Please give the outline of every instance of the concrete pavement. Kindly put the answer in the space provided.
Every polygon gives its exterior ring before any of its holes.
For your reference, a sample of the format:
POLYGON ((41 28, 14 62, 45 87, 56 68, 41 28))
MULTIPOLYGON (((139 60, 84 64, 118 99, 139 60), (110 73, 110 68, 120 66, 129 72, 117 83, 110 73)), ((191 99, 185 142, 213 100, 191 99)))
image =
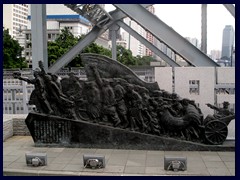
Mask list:
POLYGON ((72 148, 64 148, 34 147, 34 143, 31 136, 13 136, 5 141, 3 144, 3 174, 6 176, 24 176, 28 175, 33 176, 106 176, 181 176, 235 176, 235 152, 192 151, 159 151, 137 150, 105 149, 72 148), (171 171, 164 171, 164 155, 173 156, 187 156, 187 170, 175 172, 171 171), (98 154, 105 155, 106 167, 102 169, 89 169, 83 167, 83 154, 98 154), (37 167, 26 166, 25 153, 27 152, 42 152, 47 153, 47 166, 37 167))

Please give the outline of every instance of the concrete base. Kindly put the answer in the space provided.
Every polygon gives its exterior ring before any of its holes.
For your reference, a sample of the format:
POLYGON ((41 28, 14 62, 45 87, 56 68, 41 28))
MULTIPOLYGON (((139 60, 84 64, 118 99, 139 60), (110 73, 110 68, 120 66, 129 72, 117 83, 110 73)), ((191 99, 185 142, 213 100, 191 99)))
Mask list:
POLYGON ((29 114, 26 120, 26 123, 32 136, 36 146, 70 147, 92 148, 113 149, 121 149, 144 150, 152 150, 185 151, 235 151, 235 141, 229 142, 226 141, 223 145, 208 145, 166 137, 147 134, 142 133, 138 132, 134 132, 127 130, 119 128, 115 128, 110 126, 97 124, 79 120, 79 121, 62 118, 54 116, 49 116, 36 113, 29 113, 29 114), (39 128, 39 125, 42 125, 42 128, 39 128))

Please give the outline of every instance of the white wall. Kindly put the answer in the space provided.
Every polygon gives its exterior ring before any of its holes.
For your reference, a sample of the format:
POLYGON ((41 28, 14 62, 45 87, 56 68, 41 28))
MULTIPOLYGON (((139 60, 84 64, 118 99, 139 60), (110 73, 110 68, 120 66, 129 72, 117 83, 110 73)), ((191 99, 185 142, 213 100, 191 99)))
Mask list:
POLYGON ((188 98, 196 101, 194 102, 199 103, 200 106, 199 106, 202 111, 203 114, 205 115, 209 114, 213 114, 213 110, 209 108, 205 105, 207 103, 214 104, 214 96, 215 76, 215 69, 212 67, 176 67, 175 70, 175 92, 181 96, 183 98, 188 98), (199 80, 200 84, 199 95, 194 94, 190 94, 189 89, 189 80, 199 80))
POLYGON ((162 89, 172 93, 173 89, 172 88, 172 68, 170 67, 155 67, 155 80, 158 84, 160 89, 162 89))
MULTIPOLYGON (((220 67, 215 69, 214 67, 175 67, 174 70, 175 78, 174 82, 175 92, 183 98, 187 98, 193 100, 198 103, 201 110, 204 115, 204 119, 208 114, 213 114, 214 112, 213 110, 206 106, 206 103, 214 104, 215 103, 220 104, 225 101, 227 101, 231 104, 235 104, 235 94, 215 94, 215 84, 235 84, 235 67, 220 67), (195 94, 190 94, 189 89, 190 89, 189 80, 199 80, 200 83, 199 88, 199 95, 195 94)), ((173 75, 171 67, 155 67, 155 79, 158 83, 160 88, 168 91, 173 93, 172 82, 172 77, 173 75)), ((228 126, 229 133, 227 139, 235 139, 235 120, 232 120, 228 126)))

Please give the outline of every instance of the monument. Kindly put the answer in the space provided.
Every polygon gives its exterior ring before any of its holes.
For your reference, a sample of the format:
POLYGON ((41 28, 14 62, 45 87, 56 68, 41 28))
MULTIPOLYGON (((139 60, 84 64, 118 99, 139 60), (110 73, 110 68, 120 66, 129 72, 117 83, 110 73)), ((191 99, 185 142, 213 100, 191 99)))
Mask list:
POLYGON ((175 93, 171 93, 159 88, 158 83, 148 83, 143 81, 127 67, 118 62, 107 57, 94 54, 82 54, 81 57, 84 63, 87 79, 86 81, 81 80, 72 73, 67 77, 60 80, 57 75, 45 72, 41 61, 39 61, 39 69, 34 70, 34 79, 28 79, 21 77, 20 73, 15 73, 14 77, 28 82, 34 84, 35 88, 31 95, 29 103, 36 106, 35 111, 30 113, 26 119, 26 123, 36 146, 55 146, 78 147, 101 148, 141 149, 164 150, 221 150, 228 134, 228 125, 235 115, 228 110, 228 103, 224 101, 224 108, 219 108, 210 104, 206 105, 219 113, 212 115, 208 115, 205 119, 201 111, 192 100, 180 97, 175 93))

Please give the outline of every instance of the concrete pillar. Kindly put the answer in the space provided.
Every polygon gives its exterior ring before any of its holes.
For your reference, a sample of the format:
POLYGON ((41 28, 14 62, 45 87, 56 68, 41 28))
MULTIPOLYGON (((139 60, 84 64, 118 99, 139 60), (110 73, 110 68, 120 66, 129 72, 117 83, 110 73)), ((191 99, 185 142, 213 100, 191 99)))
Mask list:
POLYGON ((38 69, 38 61, 43 61, 43 63, 46 73, 48 70, 48 63, 47 44, 47 38, 46 19, 46 4, 31 4, 31 24, 32 44, 32 67, 34 71, 37 67, 38 69))
POLYGON ((111 33, 112 47, 112 59, 117 60, 117 51, 116 53, 117 49, 116 43, 117 39, 117 31, 119 30, 119 26, 114 24, 115 25, 112 25, 109 29, 111 33))

